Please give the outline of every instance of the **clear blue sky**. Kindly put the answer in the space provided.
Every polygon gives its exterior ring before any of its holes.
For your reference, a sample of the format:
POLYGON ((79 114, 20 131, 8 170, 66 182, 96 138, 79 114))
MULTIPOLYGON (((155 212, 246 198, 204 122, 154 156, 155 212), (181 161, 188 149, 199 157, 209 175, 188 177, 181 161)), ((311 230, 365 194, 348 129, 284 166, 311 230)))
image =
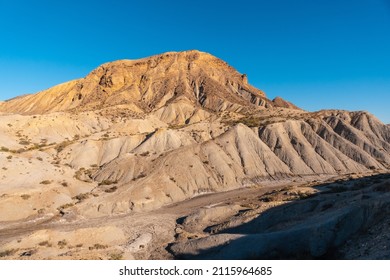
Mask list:
POLYGON ((117 59, 134 59, 169 51, 196 49, 210 53, 226 61, 241 72, 247 74, 250 83, 266 92, 269 98, 280 96, 307 110, 317 110, 325 108, 337 108, 351 110, 369 110, 386 123, 390 123, 390 0, 288 0, 176 1, 133 1, 117 0, 109 1, 93 0, 42 1, 0 0, 0 100, 27 93, 33 93, 72 79, 83 77, 100 64, 117 59))

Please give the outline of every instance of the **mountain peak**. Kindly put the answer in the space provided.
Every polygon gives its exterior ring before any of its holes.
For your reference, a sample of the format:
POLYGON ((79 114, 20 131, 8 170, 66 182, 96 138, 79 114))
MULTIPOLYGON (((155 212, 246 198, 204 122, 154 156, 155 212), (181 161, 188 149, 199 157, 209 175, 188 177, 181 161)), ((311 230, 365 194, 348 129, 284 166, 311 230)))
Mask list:
POLYGON ((51 112, 75 110, 81 111, 101 109, 107 107, 119 105, 130 105, 138 107, 141 111, 148 113, 175 101, 184 99, 193 106, 214 112, 225 110, 239 110, 244 107, 273 107, 272 102, 266 98, 264 93, 248 84, 246 75, 239 72, 222 60, 210 54, 196 50, 177 52, 170 52, 134 60, 119 60, 103 64, 95 69, 84 78, 59 85, 33 95, 17 98, 0 104, 0 112, 28 114, 41 114, 51 112))

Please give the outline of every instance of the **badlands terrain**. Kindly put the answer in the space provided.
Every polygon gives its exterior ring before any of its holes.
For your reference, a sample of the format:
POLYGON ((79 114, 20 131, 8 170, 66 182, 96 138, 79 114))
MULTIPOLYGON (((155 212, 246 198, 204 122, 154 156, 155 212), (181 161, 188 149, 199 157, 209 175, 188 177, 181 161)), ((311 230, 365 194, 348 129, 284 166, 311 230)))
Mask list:
POLYGON ((386 259, 390 258, 390 174, 390 129, 368 112, 350 112, 339 110, 307 112, 280 98, 269 100, 262 91, 250 85, 246 76, 212 55, 197 51, 167 53, 138 60, 122 60, 102 65, 83 78, 65 83, 35 94, 22 96, 0 103, 0 258, 5 259, 287 259, 386 259))

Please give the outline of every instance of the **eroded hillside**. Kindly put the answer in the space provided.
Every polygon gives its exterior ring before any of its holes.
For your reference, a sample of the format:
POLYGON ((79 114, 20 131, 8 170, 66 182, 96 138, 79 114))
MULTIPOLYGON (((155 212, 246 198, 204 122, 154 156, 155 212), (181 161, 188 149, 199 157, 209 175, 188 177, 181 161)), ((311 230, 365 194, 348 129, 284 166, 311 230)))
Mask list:
MULTIPOLYGON (((338 110, 307 112, 282 99, 268 100, 263 92, 249 85, 246 76, 239 73, 222 61, 208 54, 195 51, 170 53, 134 61, 123 60, 102 65, 84 78, 57 86, 37 94, 20 97, 0 104, 0 222, 1 250, 5 258, 111 258, 121 256, 125 258, 166 258, 193 255, 204 246, 212 247, 209 238, 231 226, 221 226, 215 230, 208 227, 227 223, 244 224, 261 214, 263 209, 276 206, 261 198, 269 191, 277 191, 289 186, 295 190, 283 203, 299 198, 301 192, 310 194, 318 192, 315 185, 343 178, 347 180, 388 172, 390 165, 390 128, 367 112, 350 112, 338 110), (251 211, 250 219, 239 219, 242 210, 251 211), (257 202, 244 203, 246 198, 260 196, 257 202), (197 220, 206 215, 205 221, 195 228, 197 220), (217 209, 212 205, 221 203, 228 207, 217 209), (235 200, 228 204, 229 192, 235 200), (186 217, 183 224, 176 219, 186 217), (97 232, 93 238, 88 238, 92 232, 97 232), (214 208, 211 215, 207 209, 214 208), (242 199, 235 197, 241 193, 242 199), (182 244, 172 246, 168 243, 182 244)), ((217 238, 221 244, 237 238, 241 231, 224 233, 217 238)), ((350 198, 344 198, 338 207, 348 204, 350 198)), ((267 253, 259 250, 256 256, 267 257, 267 253)), ((311 215, 318 219, 315 210, 311 215)), ((243 253, 240 257, 249 257, 243 253)))

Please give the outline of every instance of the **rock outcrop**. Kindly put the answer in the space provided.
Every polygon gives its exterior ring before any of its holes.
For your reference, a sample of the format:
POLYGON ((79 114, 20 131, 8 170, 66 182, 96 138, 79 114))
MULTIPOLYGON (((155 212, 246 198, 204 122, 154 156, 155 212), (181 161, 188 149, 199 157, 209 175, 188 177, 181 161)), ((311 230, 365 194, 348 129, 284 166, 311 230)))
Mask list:
POLYGON ((126 104, 131 104, 144 113, 149 113, 169 106, 180 109, 182 102, 192 104, 192 113, 185 112, 190 115, 201 109, 217 112, 227 110, 238 111, 251 104, 255 106, 272 107, 272 102, 266 98, 263 92, 249 85, 246 77, 221 60, 209 54, 197 51, 188 51, 176 53, 167 53, 138 60, 121 60, 105 64, 97 68, 84 78, 62 84, 36 94, 10 100, 0 105, 0 111, 24 114, 38 114, 62 111, 83 111, 100 109, 104 107, 126 104))

